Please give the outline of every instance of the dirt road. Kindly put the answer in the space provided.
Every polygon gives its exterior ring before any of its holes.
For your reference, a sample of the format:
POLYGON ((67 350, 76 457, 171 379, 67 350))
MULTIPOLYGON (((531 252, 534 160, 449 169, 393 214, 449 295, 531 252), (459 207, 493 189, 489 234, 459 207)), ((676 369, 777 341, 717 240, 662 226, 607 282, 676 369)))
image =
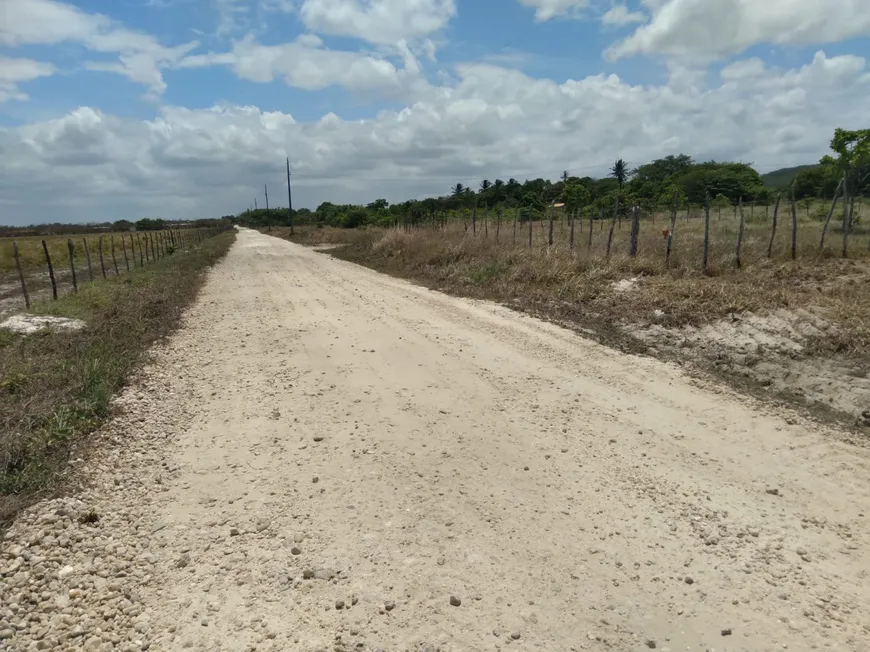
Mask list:
POLYGON ((43 558, 62 535, 71 539, 51 574, 59 599, 24 628, 16 626, 28 610, 18 605, 0 648, 35 649, 36 639, 87 649, 216 650, 530 650, 854 651, 870 649, 869 456, 785 415, 772 414, 740 396, 687 379, 678 367, 619 353, 504 308, 447 297, 246 229, 226 259, 217 266, 183 330, 157 352, 155 364, 121 400, 124 410, 104 435, 111 443, 94 464, 92 485, 77 499, 38 506, 10 531, 5 547, 36 541, 43 558), (98 522, 75 519, 82 510, 94 510, 98 522), (65 608, 76 623, 60 624, 65 608))

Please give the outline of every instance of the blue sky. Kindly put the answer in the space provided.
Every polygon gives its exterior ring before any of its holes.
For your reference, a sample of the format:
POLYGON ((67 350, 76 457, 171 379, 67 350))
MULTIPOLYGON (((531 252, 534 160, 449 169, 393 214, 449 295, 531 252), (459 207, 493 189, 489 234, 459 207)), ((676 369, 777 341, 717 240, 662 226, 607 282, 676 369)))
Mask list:
POLYGON ((524 175, 556 178, 562 169, 601 175, 616 157, 635 163, 682 151, 699 158, 730 158, 752 162, 761 170, 814 161, 824 153, 834 127, 867 127, 866 108, 870 93, 870 12, 860 0, 503 0, 3 0, 0 13, 0 166, 0 221, 7 223, 163 215, 167 217, 235 213, 247 207, 264 183, 280 185, 285 155, 292 160, 299 204, 314 207, 322 201, 366 202, 380 195, 392 201, 445 192, 452 183, 524 175))

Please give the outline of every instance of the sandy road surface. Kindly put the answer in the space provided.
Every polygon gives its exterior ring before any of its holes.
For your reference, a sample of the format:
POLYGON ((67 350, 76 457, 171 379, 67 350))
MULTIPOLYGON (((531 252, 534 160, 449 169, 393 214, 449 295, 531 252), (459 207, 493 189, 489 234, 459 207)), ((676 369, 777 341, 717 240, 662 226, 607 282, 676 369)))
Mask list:
MULTIPOLYGON (((36 649, 35 636, 67 648, 172 650, 607 650, 792 651, 870 649, 870 588, 868 547, 869 457, 787 417, 771 414, 726 391, 701 386, 670 365, 618 353, 554 327, 496 306, 450 298, 251 231, 242 231, 229 256, 217 266, 183 330, 156 354, 156 365, 121 400, 126 409, 107 433, 119 444, 103 453, 91 487, 59 516, 74 543, 56 564, 68 569, 47 593, 83 588, 0 642, 11 649, 36 649), (102 515, 98 524, 80 524, 66 513, 90 508, 102 515), (72 614, 81 630, 74 637, 57 624, 58 613, 72 614)), ((24 517, 4 545, 27 545, 29 534, 48 518, 45 504, 24 517)), ((37 539, 37 552, 47 557, 54 542, 37 539)), ((20 603, 7 630, 28 611, 20 603)))

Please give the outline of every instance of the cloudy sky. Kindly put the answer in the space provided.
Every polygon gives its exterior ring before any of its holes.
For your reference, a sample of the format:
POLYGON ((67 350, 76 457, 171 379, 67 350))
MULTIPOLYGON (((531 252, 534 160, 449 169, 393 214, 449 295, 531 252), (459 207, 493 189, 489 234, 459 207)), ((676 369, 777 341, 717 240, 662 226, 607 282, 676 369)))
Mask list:
POLYGON ((294 205, 314 208, 321 202, 366 202, 381 196, 391 201, 446 193, 456 181, 476 186, 482 178, 558 177, 563 169, 577 175, 601 175, 617 157, 635 164, 672 153, 751 162, 761 171, 814 161, 825 152, 834 127, 870 128, 870 7, 867 0, 77 0, 0 0, 0 222, 8 224, 129 218, 213 216, 244 211, 269 186, 272 205, 287 203, 283 161, 289 156, 294 178, 294 205))

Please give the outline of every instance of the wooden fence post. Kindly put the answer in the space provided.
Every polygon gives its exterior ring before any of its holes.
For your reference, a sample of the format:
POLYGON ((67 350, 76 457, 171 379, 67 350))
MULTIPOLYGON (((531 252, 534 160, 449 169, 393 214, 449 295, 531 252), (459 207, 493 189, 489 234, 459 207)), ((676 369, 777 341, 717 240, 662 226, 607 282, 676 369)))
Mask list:
MULTIPOLYGON (((125 239, 122 234, 121 239, 125 263, 126 268, 129 273, 130 270, 130 265, 126 247, 125 239)), ((134 266, 135 264, 135 258, 134 260, 134 266)))
POLYGON ((848 195, 848 188, 844 193, 844 210, 843 231, 842 254, 843 259, 847 257, 848 240, 850 232, 855 200, 855 193, 848 195))
POLYGON ((639 210, 638 206, 634 206, 633 209, 632 221, 630 237, 630 257, 635 258, 637 255, 638 250, 639 224, 639 210))
POLYGON ((74 246, 72 240, 68 238, 68 244, 70 267, 71 270, 72 284, 75 292, 77 292, 77 280, 74 259, 74 246))
POLYGON ((88 243, 86 238, 83 238, 83 244, 85 251, 88 265, 89 279, 91 283, 94 279, 92 270, 91 259, 88 243))
POLYGON ((569 237, 570 243, 570 248, 573 253, 575 246, 575 222, 576 216, 574 212, 569 214, 570 224, 570 233, 569 237))
POLYGON ((555 210, 553 206, 551 205, 549 213, 549 219, 548 242, 548 248, 552 248, 553 244, 553 232, 554 224, 555 210))
POLYGON ((791 204, 792 225, 791 242, 791 256, 792 260, 795 260, 797 256, 797 243, 798 221, 797 210, 795 198, 795 184, 793 181, 791 192, 790 204, 791 204))
POLYGON ((587 249, 587 253, 591 255, 593 236, 594 212, 594 205, 590 198, 588 207, 589 209, 589 228, 587 249))
POLYGON ((495 239, 498 244, 500 235, 501 215, 501 208, 499 207, 496 212, 497 221, 496 226, 496 234, 495 239))
POLYGON ((771 229, 771 233, 767 250, 767 258, 770 259, 772 255, 772 251, 777 227, 778 221, 778 213, 781 201, 781 193, 778 193, 775 204, 771 229))
POLYGON ((826 234, 836 206, 840 192, 845 180, 841 179, 835 191, 833 200, 828 213, 827 213, 821 236, 819 248, 819 255, 822 254, 824 246, 826 234))
POLYGON ((476 235, 476 227, 477 207, 477 201, 473 209, 472 218, 472 229, 473 235, 477 236, 476 235))
POLYGON ((741 253, 741 249, 744 232, 745 223, 742 196, 738 200, 739 224, 736 251, 736 265, 739 269, 742 264, 741 253))
POLYGON ((112 233, 111 238, 111 255, 113 263, 114 268, 117 276, 119 275, 119 270, 115 253, 115 247, 114 236, 112 233))
POLYGON ((619 197, 617 196, 615 200, 613 214, 612 218, 607 242, 606 251, 606 257, 608 260, 610 259, 612 242, 615 226, 616 228, 618 210, 619 208, 619 197))
POLYGON ((529 248, 532 248, 533 244, 533 227, 532 216, 529 211, 527 215, 529 230, 529 248))
POLYGON ((42 240, 42 245, 48 267, 51 282, 53 291, 53 299, 57 300, 58 297, 57 292, 57 286, 52 263, 48 248, 45 240, 42 240))
POLYGON ((705 194, 705 211, 704 238, 703 261, 703 269, 704 273, 707 273, 709 260, 709 238, 710 216, 710 194, 708 190, 705 194))
POLYGON ((107 278, 104 259, 103 250, 103 236, 100 234, 98 243, 99 249, 99 254, 102 273, 103 279, 107 278))
POLYGON ((677 194, 675 190, 673 200, 672 214, 670 224, 670 228, 668 231, 666 251, 666 268, 669 269, 671 263, 669 263, 671 254, 676 222, 678 214, 678 205, 677 194))
POLYGON ((513 245, 516 245, 517 229, 518 217, 519 211, 519 207, 516 207, 514 212, 513 231, 513 245))
POLYGON ((29 309, 31 305, 28 291, 26 285, 25 278, 20 260, 20 257, 17 242, 13 240, 13 251, 22 291, 25 301, 26 308, 29 309))

